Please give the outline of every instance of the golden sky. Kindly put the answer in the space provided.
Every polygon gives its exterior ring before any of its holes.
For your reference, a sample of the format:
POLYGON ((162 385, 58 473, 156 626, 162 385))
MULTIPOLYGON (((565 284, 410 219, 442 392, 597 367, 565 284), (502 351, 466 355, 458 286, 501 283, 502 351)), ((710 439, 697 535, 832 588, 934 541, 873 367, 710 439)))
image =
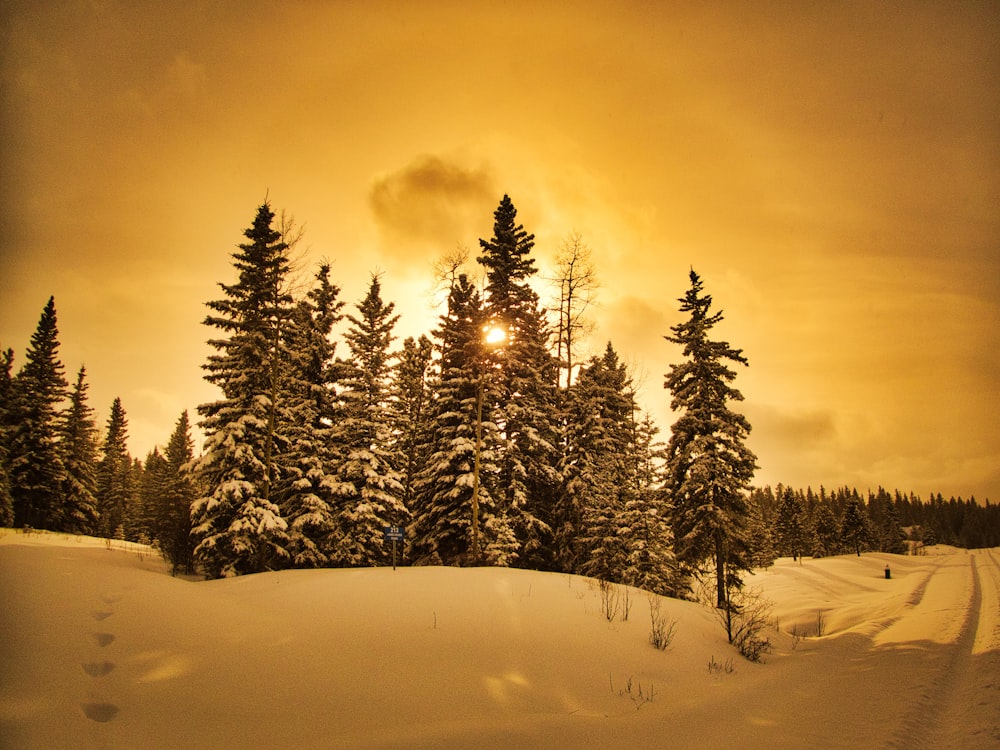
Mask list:
POLYGON ((264 197, 305 225, 305 263, 329 258, 344 300, 352 305, 365 295, 370 272, 381 271, 383 294, 402 314, 400 337, 429 331, 435 318, 430 290, 435 260, 492 233, 492 211, 507 191, 536 242, 543 277, 563 241, 575 230, 591 248, 602 285, 589 346, 599 352, 610 339, 642 383, 641 399, 667 434, 671 421, 662 375, 680 352, 665 340, 693 265, 727 318, 717 331, 751 360, 738 376, 759 465, 757 483, 898 488, 1000 499, 1000 7, 990 2, 809 3, 665 2, 184 2, 7 0, 0 10, 0 150, 0 345, 22 356, 48 295, 55 295, 67 375, 86 364, 102 431, 113 397, 123 398, 136 455, 166 441, 180 412, 217 397, 200 376, 206 354, 203 304, 234 279, 229 257, 264 197))

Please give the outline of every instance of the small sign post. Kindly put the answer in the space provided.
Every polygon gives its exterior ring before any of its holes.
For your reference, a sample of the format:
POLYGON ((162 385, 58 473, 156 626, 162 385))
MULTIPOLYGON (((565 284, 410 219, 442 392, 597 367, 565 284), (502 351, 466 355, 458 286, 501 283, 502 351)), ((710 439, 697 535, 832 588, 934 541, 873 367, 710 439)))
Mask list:
POLYGON ((393 570, 396 571, 397 551, 397 542, 403 540, 405 535, 405 527, 393 526, 386 526, 384 529, 384 537, 386 541, 392 541, 393 570))

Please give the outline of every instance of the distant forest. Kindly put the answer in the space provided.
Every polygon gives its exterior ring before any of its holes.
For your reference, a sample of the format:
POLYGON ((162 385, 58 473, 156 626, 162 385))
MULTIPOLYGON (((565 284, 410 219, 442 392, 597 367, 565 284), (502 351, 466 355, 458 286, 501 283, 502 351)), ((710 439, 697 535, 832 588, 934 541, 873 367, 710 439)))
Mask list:
POLYGON ((234 278, 219 284, 220 298, 207 302, 206 330, 213 352, 202 365, 205 379, 219 387, 220 399, 196 407, 205 442, 196 454, 188 412, 179 415, 172 434, 142 460, 127 452, 128 420, 121 399, 115 399, 102 430, 88 401, 86 370, 81 366, 71 384, 60 359, 55 301, 49 299, 17 374, 12 348, 0 360, 0 524, 154 543, 177 570, 221 577, 285 568, 373 566, 393 563, 390 537, 399 534, 398 564, 499 565, 578 573, 671 595, 688 595, 694 576, 714 572, 720 607, 740 584, 740 572, 770 564, 778 556, 811 556, 878 551, 902 553, 940 542, 967 548, 1000 546, 1000 514, 995 505, 934 494, 925 502, 912 493, 752 487, 756 458, 744 444, 751 427, 739 412, 734 367, 749 365, 741 351, 710 336, 720 318, 695 271, 679 307, 685 320, 661 334, 684 354, 665 376, 676 418, 665 443, 651 417, 639 408, 631 375, 610 341, 599 356, 582 358, 579 351, 598 277, 580 235, 569 236, 556 263, 558 297, 547 310, 532 287, 534 237, 518 224, 512 200, 505 195, 494 213, 494 235, 481 241, 474 274, 469 258, 456 257, 439 264, 438 280, 447 294, 434 331, 396 343, 394 304, 383 299, 379 275, 349 310, 327 264, 316 267, 309 287, 292 286, 296 231, 266 204, 259 207, 232 257, 234 278))

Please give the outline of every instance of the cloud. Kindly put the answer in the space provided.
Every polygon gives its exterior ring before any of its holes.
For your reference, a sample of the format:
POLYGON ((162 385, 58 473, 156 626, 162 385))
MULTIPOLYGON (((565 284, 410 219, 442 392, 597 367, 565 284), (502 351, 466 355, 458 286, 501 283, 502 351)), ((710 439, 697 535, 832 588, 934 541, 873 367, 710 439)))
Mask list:
POLYGON ((827 447, 837 433, 832 412, 820 410, 804 410, 788 411, 771 405, 746 403, 742 408, 747 414, 756 432, 765 433, 769 442, 779 445, 783 450, 794 449, 798 451, 805 451, 827 447))
POLYGON ((369 191, 369 204, 377 224, 385 239, 384 253, 397 260, 411 260, 414 245, 436 247, 441 254, 453 250, 458 244, 470 244, 482 233, 494 206, 500 198, 491 170, 487 165, 469 166, 434 155, 421 155, 407 165, 376 180, 369 191))

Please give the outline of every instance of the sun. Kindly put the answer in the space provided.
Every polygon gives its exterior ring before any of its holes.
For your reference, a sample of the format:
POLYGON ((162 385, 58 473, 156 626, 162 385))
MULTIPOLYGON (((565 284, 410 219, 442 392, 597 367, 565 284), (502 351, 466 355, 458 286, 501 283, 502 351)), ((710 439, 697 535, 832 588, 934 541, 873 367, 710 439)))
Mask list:
POLYGON ((485 343, 491 346, 497 346, 503 344, 507 338, 507 332, 503 327, 492 325, 486 327, 484 330, 484 339, 485 343))

